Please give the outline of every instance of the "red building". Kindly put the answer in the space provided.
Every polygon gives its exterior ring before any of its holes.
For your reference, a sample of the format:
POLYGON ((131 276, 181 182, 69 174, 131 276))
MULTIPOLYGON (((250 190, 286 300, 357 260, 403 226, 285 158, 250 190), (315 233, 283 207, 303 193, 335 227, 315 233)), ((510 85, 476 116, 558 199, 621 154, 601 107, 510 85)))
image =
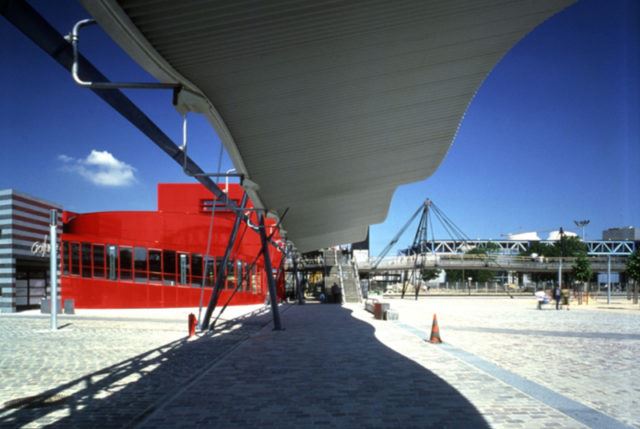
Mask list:
MULTIPOLYGON (((158 211, 123 211, 80 214, 69 212, 63 212, 61 288, 62 299, 74 299, 77 308, 193 307, 199 305, 201 288, 204 282, 204 306, 209 302, 217 270, 222 269, 221 264, 235 218, 235 213, 217 204, 210 191, 199 184, 158 184, 158 211), (211 246, 206 264, 207 238, 212 216, 215 210, 211 246)), ((260 255, 261 245, 259 233, 242 222, 228 262, 226 279, 219 301, 222 305, 232 296, 230 305, 264 303, 268 288, 263 259, 260 255)), ((238 185, 228 185, 228 197, 239 203, 245 191, 238 185)), ((269 246, 273 269, 280 266, 282 255, 274 246, 269 246)), ((275 224, 271 219, 266 219, 268 235, 275 224)), ((257 226, 257 217, 254 211, 250 217, 257 226)), ((273 238, 279 239, 277 232, 273 238)))

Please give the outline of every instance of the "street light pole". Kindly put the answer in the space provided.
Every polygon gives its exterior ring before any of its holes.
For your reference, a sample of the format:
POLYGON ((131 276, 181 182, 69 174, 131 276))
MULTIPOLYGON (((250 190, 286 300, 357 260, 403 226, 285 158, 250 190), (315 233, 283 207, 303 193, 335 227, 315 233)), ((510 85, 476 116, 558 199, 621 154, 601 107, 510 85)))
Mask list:
POLYGON ((607 304, 610 304, 611 296, 611 278, 610 280, 611 272, 611 256, 609 253, 608 257, 607 272, 607 304))
POLYGON ((574 220, 574 222, 577 227, 582 229, 582 240, 584 243, 585 239, 585 228, 590 222, 590 220, 574 220))
POLYGON ((563 265, 564 247, 563 238, 564 232, 562 227, 561 226, 559 230, 560 248, 560 254, 558 272, 558 286, 561 291, 562 288, 562 271, 563 265))
POLYGON ((50 325, 50 329, 54 331, 58 330, 57 322, 58 302, 57 277, 58 277, 57 268, 57 257, 58 253, 57 246, 57 216, 58 214, 56 209, 52 209, 50 212, 50 289, 51 293, 50 300, 50 310, 51 314, 50 325))

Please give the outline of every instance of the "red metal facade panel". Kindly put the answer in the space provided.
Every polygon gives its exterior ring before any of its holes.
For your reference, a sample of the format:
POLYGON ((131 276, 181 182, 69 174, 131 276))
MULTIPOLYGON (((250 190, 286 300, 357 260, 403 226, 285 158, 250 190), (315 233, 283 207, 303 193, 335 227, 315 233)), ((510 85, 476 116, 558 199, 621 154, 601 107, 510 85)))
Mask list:
MULTIPOLYGON (((62 299, 75 299, 77 308, 122 308, 189 307, 199 305, 201 285, 205 283, 203 303, 207 303, 211 294, 214 276, 221 267, 220 261, 227 245, 235 214, 226 210, 216 210, 209 256, 211 262, 205 267, 203 260, 207 250, 207 236, 211 219, 211 208, 215 205, 212 194, 199 184, 159 184, 158 189, 158 212, 105 212, 82 214, 65 212, 61 251, 62 271, 61 279, 62 299)), ((231 298, 230 305, 263 303, 268 289, 263 260, 258 257, 261 248, 259 234, 242 223, 227 269, 227 275, 219 302, 224 303, 231 298)), ((231 184, 227 193, 232 199, 240 200, 243 190, 239 185, 231 184)), ((272 247, 271 254, 273 267, 279 267, 282 257, 281 253, 272 247)), ((272 226, 275 222, 268 220, 267 225, 272 226)))

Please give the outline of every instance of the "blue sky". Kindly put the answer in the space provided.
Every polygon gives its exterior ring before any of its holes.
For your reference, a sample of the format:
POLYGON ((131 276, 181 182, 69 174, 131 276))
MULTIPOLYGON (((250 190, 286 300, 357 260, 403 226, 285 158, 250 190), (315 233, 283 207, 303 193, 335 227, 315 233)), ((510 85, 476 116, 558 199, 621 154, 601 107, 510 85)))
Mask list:
MULTIPOLYGON (((629 0, 607 1, 583 0, 545 23, 524 39, 498 65, 484 83, 469 108, 447 157, 432 178, 397 189, 385 223, 371 227, 372 253, 377 254, 425 198, 430 198, 472 238, 499 238, 505 233, 538 230, 542 234, 562 226, 570 230, 575 219, 590 219, 586 237, 599 239, 604 228, 619 226, 640 225, 640 133, 640 2, 629 0)), ((0 18, 0 77, 4 83, 0 105, 0 140, 3 149, 0 161, 0 189, 9 187, 63 204, 66 209, 83 212, 107 210, 154 210, 157 182, 180 182, 186 179, 178 166, 90 91, 77 87, 66 72, 5 21, 0 18)), ((83 36, 81 50, 112 80, 140 80, 151 79, 97 28, 89 28, 83 36)), ((127 92, 174 141, 180 140, 181 121, 171 104, 170 93, 158 91, 127 92)), ((193 114, 190 120, 190 154, 208 171, 216 169, 219 143, 207 121, 193 114)), ((35 1, 31 3, 61 32, 66 34, 76 21, 87 15, 74 0, 57 2, 35 1)), ((410 230, 400 242, 405 246, 413 238, 410 230)), ((225 155, 223 170, 232 167, 225 155)), ((447 238, 443 232, 437 232, 438 238, 447 238)))

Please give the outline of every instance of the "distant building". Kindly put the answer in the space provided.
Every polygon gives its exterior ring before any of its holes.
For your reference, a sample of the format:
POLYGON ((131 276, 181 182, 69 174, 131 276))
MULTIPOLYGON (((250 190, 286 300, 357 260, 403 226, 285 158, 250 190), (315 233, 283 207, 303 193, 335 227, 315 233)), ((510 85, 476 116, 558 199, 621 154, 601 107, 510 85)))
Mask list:
MULTIPOLYGON (((9 313, 30 308, 37 308, 40 304, 41 299, 49 294, 49 247, 48 240, 50 217, 50 211, 54 209, 61 212, 62 208, 60 205, 10 189, 0 190, 0 313, 9 313)), ((61 232, 61 221, 57 233, 61 232)))
POLYGON ((610 228, 604 231, 603 230, 602 240, 623 241, 640 241, 640 229, 632 226, 627 227, 610 228))
POLYGON ((541 240, 537 232, 533 231, 534 232, 526 232, 511 234, 508 235, 508 239, 511 240, 535 241, 539 241, 541 240))
MULTIPOLYGON (((558 230, 554 230, 556 231, 551 231, 548 235, 547 240, 550 241, 556 241, 560 240, 560 231, 558 230)), ((577 235, 576 233, 569 231, 564 230, 563 232, 563 236, 568 237, 576 237, 577 235)))
MULTIPOLYGON (((0 313, 39 307, 42 298, 49 296, 49 226, 50 212, 53 208, 59 212, 58 229, 60 260, 59 279, 61 300, 74 299, 76 308, 114 308, 193 307, 198 305, 202 296, 205 304, 209 301, 217 272, 224 270, 225 276, 219 302, 231 305, 263 303, 267 295, 267 275, 262 258, 258 257, 261 247, 259 234, 247 225, 241 225, 235 245, 226 266, 221 265, 235 217, 234 212, 219 204, 210 192, 200 184, 158 184, 158 211, 116 211, 80 214, 66 211, 59 205, 9 189, 0 190, 0 313), (213 231, 211 243, 206 239, 212 221, 213 231), (208 246, 210 258, 204 258, 208 246)), ((227 193, 229 198, 238 204, 244 192, 240 185, 230 184, 227 193)), ((282 254, 275 246, 270 246, 273 268, 279 269, 282 254)), ((279 270, 277 296, 284 298, 284 277, 279 270)), ((265 219, 270 232, 275 223, 272 219, 265 219)), ((279 232, 273 232, 275 241, 280 239, 279 232)), ((257 215, 250 212, 255 225, 257 215)))

